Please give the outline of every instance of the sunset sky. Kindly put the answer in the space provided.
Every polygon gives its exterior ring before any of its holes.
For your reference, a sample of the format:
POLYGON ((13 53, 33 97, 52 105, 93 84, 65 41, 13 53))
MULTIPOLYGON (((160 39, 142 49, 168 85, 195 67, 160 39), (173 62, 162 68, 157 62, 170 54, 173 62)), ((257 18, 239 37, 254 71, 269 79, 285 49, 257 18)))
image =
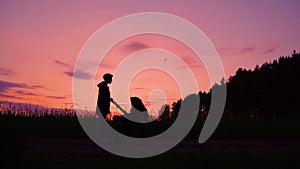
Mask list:
MULTIPOLYGON (((0 1, 0 54, 1 58, 0 67, 0 100, 16 102, 38 104, 50 107, 69 107, 73 104, 72 97, 72 74, 76 60, 84 44, 94 32, 113 20, 126 15, 142 12, 160 12, 172 14, 188 20, 204 32, 216 48, 224 67, 226 78, 234 74, 239 67, 250 69, 265 62, 290 54, 294 49, 300 51, 300 9, 300 1, 294 0, 259 0, 247 1, 243 0, 211 1, 188 0, 184 1, 169 0, 161 1, 142 1, 138 0, 118 1, 111 0, 107 1, 18 1, 4 1, 0 1)), ((139 50, 149 48, 162 48, 180 56, 197 76, 197 82, 201 90, 208 90, 211 85, 207 76, 205 67, 201 62, 193 59, 193 53, 181 43, 171 38, 154 35, 143 35, 128 38, 116 45, 107 55, 99 68, 96 77, 82 72, 82 76, 73 78, 80 78, 96 80, 95 92, 97 92, 96 84, 101 81, 101 77, 104 72, 113 72, 120 62, 129 55, 139 50)), ((179 99, 178 87, 171 76, 157 70, 143 71, 135 77, 130 85, 129 95, 141 97, 148 107, 156 101, 150 102, 149 96, 151 92, 155 92, 159 89, 165 92, 167 103, 179 99)), ((176 66, 174 62, 161 56, 161 60, 166 64, 176 66)), ((118 94, 112 92, 114 97, 118 98, 118 94)))

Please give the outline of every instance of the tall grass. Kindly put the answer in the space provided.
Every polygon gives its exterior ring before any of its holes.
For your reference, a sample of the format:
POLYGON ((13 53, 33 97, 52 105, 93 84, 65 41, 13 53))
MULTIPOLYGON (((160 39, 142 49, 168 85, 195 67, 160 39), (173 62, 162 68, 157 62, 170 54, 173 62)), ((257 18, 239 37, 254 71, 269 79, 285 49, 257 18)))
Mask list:
POLYGON ((94 116, 92 112, 90 112, 87 110, 76 110, 71 107, 71 108, 66 107, 64 108, 50 108, 42 106, 36 105, 26 104, 28 105, 23 106, 19 103, 18 106, 14 105, 11 103, 5 104, 1 104, 1 101, 0 104, 0 114, 3 118, 4 116, 17 117, 75 117, 77 113, 81 115, 78 115, 82 117, 87 117, 94 116))
MULTIPOLYGON (((0 104, 0 131, 8 135, 12 135, 14 133, 18 133, 24 136, 35 137, 87 137, 81 126, 77 118, 89 124, 93 127, 97 120, 93 114, 87 111, 80 113, 81 117, 76 115, 76 110, 69 108, 57 109, 59 108, 48 108, 40 106, 31 106, 29 105, 25 107, 17 106, 13 106, 12 104, 4 105, 0 104)), ((214 139, 300 139, 300 119, 295 118, 271 120, 264 120, 238 119, 230 119, 224 117, 221 121, 211 138, 214 139)), ((109 121, 110 125, 120 132, 130 136, 145 137, 153 136, 165 131, 168 127, 172 125, 171 121, 154 121, 149 124, 146 124, 142 126, 133 125, 130 123, 122 123, 113 121, 109 121)), ((187 137, 193 139, 197 140, 202 129, 203 123, 206 121, 198 119, 187 137)))

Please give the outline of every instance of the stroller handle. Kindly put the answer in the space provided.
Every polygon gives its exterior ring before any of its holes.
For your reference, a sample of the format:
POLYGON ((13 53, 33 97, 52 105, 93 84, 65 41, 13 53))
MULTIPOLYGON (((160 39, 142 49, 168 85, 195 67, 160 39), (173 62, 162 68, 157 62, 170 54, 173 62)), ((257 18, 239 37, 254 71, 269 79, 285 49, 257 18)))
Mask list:
POLYGON ((125 110, 114 100, 110 101, 124 114, 122 115, 126 114, 130 114, 125 110))

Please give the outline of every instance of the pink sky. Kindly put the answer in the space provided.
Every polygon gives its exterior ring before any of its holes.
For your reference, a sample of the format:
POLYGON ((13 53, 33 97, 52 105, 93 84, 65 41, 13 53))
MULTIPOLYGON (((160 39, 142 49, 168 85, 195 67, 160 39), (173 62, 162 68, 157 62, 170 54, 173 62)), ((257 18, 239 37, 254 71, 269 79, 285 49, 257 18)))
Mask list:
MULTIPOLYGON (((0 67, 0 100, 18 102, 39 104, 51 107, 63 107, 72 103, 72 77, 70 76, 77 58, 81 49, 90 36, 101 27, 113 20, 126 15, 141 12, 163 12, 179 16, 191 22, 204 32, 212 42, 219 54, 225 69, 226 79, 240 67, 252 69, 257 65, 277 58, 282 55, 289 55, 293 49, 300 51, 300 20, 299 1, 289 0, 282 1, 276 0, 230 1, 175 1, 171 0, 161 1, 110 1, 0 1, 0 54, 1 58, 0 67)), ((125 40, 113 49, 104 62, 109 67, 98 72, 98 77, 83 76, 87 78, 101 80, 101 74, 112 69, 117 62, 134 51, 148 47, 159 47, 173 52, 179 55, 187 62, 192 54, 179 43, 163 37, 149 36, 139 36, 125 40), (180 50, 173 46, 181 46, 180 50)), ((133 80, 129 90, 130 95, 140 96, 146 104, 149 104, 149 93, 156 85, 149 83, 145 84, 143 78, 149 77, 154 81, 159 77, 169 79, 167 85, 163 84, 157 87, 166 91, 167 100, 176 100, 178 95, 176 85, 171 78, 161 72, 150 71, 139 75, 133 80)), ((205 68, 201 67, 201 62, 188 64, 201 74, 197 81, 201 89, 206 90, 210 87, 205 68)))

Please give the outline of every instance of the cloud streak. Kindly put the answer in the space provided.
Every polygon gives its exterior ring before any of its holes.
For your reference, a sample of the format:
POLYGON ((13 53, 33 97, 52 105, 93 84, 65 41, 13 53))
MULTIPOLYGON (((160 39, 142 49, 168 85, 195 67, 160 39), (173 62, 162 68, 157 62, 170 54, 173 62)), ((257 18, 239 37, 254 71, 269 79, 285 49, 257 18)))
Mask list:
POLYGON ((54 62, 59 65, 67 67, 72 67, 70 65, 64 62, 60 61, 56 59, 54 59, 54 62))
POLYGON ((148 45, 145 44, 140 42, 134 41, 126 45, 125 46, 126 49, 134 50, 138 50, 148 48, 148 45))
POLYGON ((271 53, 275 51, 279 45, 278 44, 274 44, 274 45, 268 47, 263 50, 263 54, 267 54, 271 53))
POLYGON ((36 89, 45 89, 45 86, 39 85, 34 85, 29 88, 36 89))
POLYGON ((256 48, 254 47, 246 47, 242 49, 241 52, 242 53, 246 53, 254 51, 256 48))
POLYGON ((67 75, 67 76, 75 78, 80 79, 88 80, 92 78, 93 77, 89 74, 83 71, 77 70, 79 71, 74 72, 70 71, 66 71, 63 73, 67 75))
POLYGON ((15 75, 16 73, 11 70, 3 68, 0 68, 0 75, 7 76, 15 75))
POLYGON ((37 96, 37 94, 31 92, 27 92, 20 90, 15 91, 16 94, 26 95, 33 96, 37 96))
POLYGON ((144 87, 135 87, 134 90, 143 90, 147 88, 144 87))
POLYGON ((44 86, 40 85, 35 85, 31 86, 24 83, 11 82, 7 81, 0 80, 0 97, 10 98, 15 99, 25 99, 16 95, 38 96, 37 94, 30 92, 23 91, 22 89, 35 89, 44 88, 44 86), (7 92, 11 89, 19 89, 13 92, 16 94, 11 94, 7 92))
POLYGON ((2 93, 0 93, 0 97, 10 98, 15 99, 24 99, 24 98, 17 96, 9 95, 2 93))
MULTIPOLYGON (((88 80, 92 78, 92 77, 89 73, 79 70, 78 70, 75 72, 71 71, 70 69, 72 69, 72 66, 66 63, 56 59, 54 59, 54 62, 59 65, 66 67, 68 67, 69 68, 69 71, 64 71, 63 73, 68 76, 74 78, 88 80)), ((84 63, 88 65, 85 66, 88 66, 90 64, 95 64, 93 63, 84 63)))
POLYGON ((267 49, 263 51, 263 54, 268 54, 273 52, 274 50, 275 52, 275 48, 269 48, 271 49, 267 49))
POLYGON ((197 59, 193 58, 186 56, 188 57, 183 57, 183 59, 186 65, 182 64, 180 64, 177 66, 175 67, 178 69, 193 68, 199 69, 203 67, 203 66, 197 59))
POLYGON ((5 92, 11 88, 29 88, 29 86, 23 83, 17 83, 13 82, 5 81, 0 80, 0 92, 4 93, 5 92))
POLYGON ((47 98, 54 99, 66 99, 68 97, 62 96, 46 96, 47 98))

